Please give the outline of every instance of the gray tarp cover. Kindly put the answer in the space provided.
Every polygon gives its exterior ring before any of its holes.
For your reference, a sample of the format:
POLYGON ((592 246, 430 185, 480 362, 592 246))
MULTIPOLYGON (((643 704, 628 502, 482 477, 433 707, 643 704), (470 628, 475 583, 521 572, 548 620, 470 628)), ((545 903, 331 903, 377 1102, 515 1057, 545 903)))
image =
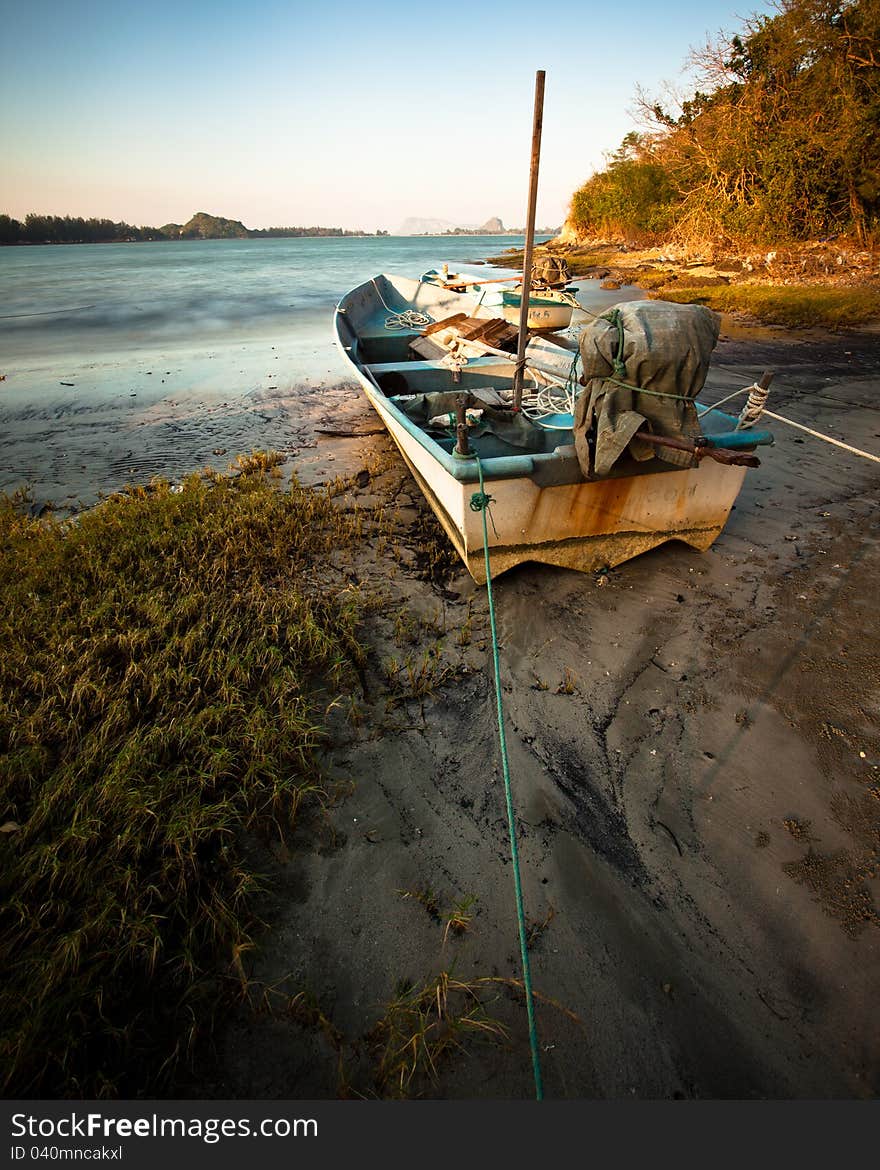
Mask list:
POLYGON ((693 401, 703 386, 720 328, 720 315, 702 306, 652 301, 634 301, 621 304, 583 328, 580 339, 582 370, 586 385, 577 402, 574 419, 575 444, 582 471, 589 477, 606 475, 626 449, 637 460, 656 458, 678 466, 692 466, 694 461, 689 453, 651 446, 633 437, 641 426, 658 435, 692 438, 702 433, 693 401), (623 329, 623 350, 618 355, 619 331, 616 322, 608 318, 617 310, 623 329), (687 401, 640 392, 632 387, 687 397, 687 401), (591 430, 595 430, 595 453, 593 457, 586 437, 591 430), (614 357, 621 358, 625 370, 615 374, 614 357))

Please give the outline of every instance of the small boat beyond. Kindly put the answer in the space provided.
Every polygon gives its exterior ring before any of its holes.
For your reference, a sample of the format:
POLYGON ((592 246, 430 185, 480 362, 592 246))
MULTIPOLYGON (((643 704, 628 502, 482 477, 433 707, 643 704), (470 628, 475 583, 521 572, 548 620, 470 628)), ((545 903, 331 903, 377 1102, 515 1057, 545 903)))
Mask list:
MULTIPOLYGON (((441 271, 431 270, 424 274, 421 279, 450 291, 472 294, 480 305, 499 312, 503 319, 514 325, 519 325, 522 301, 521 277, 503 278, 494 281, 478 280, 460 273, 450 273, 445 265, 441 271), (520 287, 507 287, 514 279, 520 287)), ((579 307, 576 298, 577 288, 568 286, 564 280, 557 286, 533 281, 529 296, 527 326, 531 333, 555 332, 569 327, 574 310, 579 307)))
MULTIPOLYGON (((574 297, 575 289, 553 290, 531 291, 528 303, 527 327, 531 333, 564 330, 570 325, 574 309, 578 307, 574 297)), ((521 290, 503 290, 500 295, 500 303, 503 318, 513 324, 519 323, 522 298, 521 290)))
POLYGON ((335 340, 442 525, 476 582, 486 581, 482 519, 473 501, 482 477, 491 500, 488 542, 492 577, 530 560, 589 572, 614 565, 672 539, 705 551, 722 531, 749 466, 758 466, 754 447, 772 442, 772 435, 748 429, 756 419, 754 407, 745 422, 697 403, 718 333, 718 315, 700 306, 638 300, 617 306, 581 329, 580 342, 534 337, 525 349, 524 394, 520 403, 515 392, 515 329, 474 291, 457 292, 436 281, 378 275, 342 297, 334 317, 335 340))

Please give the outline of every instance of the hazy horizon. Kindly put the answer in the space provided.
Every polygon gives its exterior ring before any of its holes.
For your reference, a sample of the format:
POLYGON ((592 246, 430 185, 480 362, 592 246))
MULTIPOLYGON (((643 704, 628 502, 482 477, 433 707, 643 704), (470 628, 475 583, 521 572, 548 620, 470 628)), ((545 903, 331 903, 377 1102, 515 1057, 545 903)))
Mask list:
MULTIPOLYGON (((189 214, 160 224, 136 223, 125 217, 112 222, 125 223, 134 228, 162 228, 172 224, 183 227, 192 219, 201 214, 240 223, 248 230, 282 229, 286 228, 323 229, 339 227, 341 231, 351 233, 362 232, 368 235, 376 234, 374 230, 363 227, 345 228, 336 224, 272 224, 262 228, 256 228, 231 211, 208 211, 203 207, 189 214)), ((387 235, 404 237, 412 235, 439 236, 456 233, 442 229, 435 231, 399 231, 410 221, 447 224, 449 229, 458 229, 466 234, 493 235, 523 235, 525 226, 502 224, 503 232, 482 231, 482 225, 477 224, 451 223, 438 216, 420 215, 408 217, 394 229, 383 230, 387 235)), ((108 219, 100 214, 82 216, 74 215, 68 211, 47 212, 31 207, 26 214, 13 217, 23 224, 28 213, 46 216, 70 217, 76 219, 108 219)), ((558 228, 562 225, 538 225, 535 230, 537 234, 546 234, 549 230, 558 228)), ((0 206, 0 215, 9 214, 6 208, 0 206)), ((490 215, 485 222, 495 217, 490 215)))
POLYGON ((524 224, 535 69, 547 70, 538 224, 561 225, 572 193, 636 125, 630 113, 637 83, 657 95, 665 80, 688 88, 684 68, 690 49, 720 29, 735 31, 748 14, 729 0, 683 0, 673 10, 634 0, 623 19, 603 6, 560 0, 536 26, 533 6, 519 0, 476 8, 455 0, 434 18, 393 0, 366 10, 348 0, 320 9, 272 0, 258 0, 246 12, 225 0, 177 5, 159 0, 149 9, 122 9, 106 0, 34 0, 25 7, 4 0, 0 119, 5 148, 0 210, 22 220, 27 213, 102 217, 139 226, 186 222, 196 210, 240 220, 250 228, 334 225, 346 230, 395 231, 409 216, 479 224, 496 215, 512 228, 524 224))

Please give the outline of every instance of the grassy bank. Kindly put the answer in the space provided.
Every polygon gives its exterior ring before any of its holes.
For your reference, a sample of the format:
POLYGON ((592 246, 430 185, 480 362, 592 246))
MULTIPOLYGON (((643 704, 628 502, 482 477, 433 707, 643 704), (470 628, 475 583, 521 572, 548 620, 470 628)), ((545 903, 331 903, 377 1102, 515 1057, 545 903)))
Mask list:
POLYGON ((360 603, 355 591, 328 591, 321 566, 357 537, 357 517, 338 512, 329 496, 297 488, 283 493, 267 481, 265 457, 248 463, 238 479, 191 477, 180 492, 165 486, 109 500, 73 524, 29 519, 15 500, 0 498, 0 635, 5 650, 0 660, 0 950, 4 969, 0 1055, 6 1096, 122 1096, 159 1093, 192 1043, 208 1030, 249 940, 257 878, 240 845, 245 828, 285 836, 304 805, 318 809, 326 798, 316 760, 328 705, 350 685, 362 654, 356 634, 360 603))
MULTIPOLYGON (((682 303, 702 303, 720 312, 745 314, 764 324, 795 328, 819 328, 839 330, 880 323, 880 290, 875 282, 858 285, 814 282, 794 283, 763 282, 752 277, 721 278, 707 265, 702 278, 696 276, 686 263, 673 267, 668 261, 659 267, 655 258, 657 248, 644 253, 622 251, 618 248, 592 248, 584 247, 563 253, 574 279, 595 278, 598 273, 622 286, 636 286, 661 299, 682 303)), ((522 268, 523 254, 512 250, 492 259, 490 263, 516 268, 522 268)))
POLYGON ((745 313, 766 324, 775 324, 793 328, 821 327, 835 330, 853 328, 880 321, 880 291, 874 289, 805 285, 801 286, 746 284, 736 284, 676 289, 674 284, 662 287, 658 294, 662 299, 679 303, 700 303, 719 311, 745 313))

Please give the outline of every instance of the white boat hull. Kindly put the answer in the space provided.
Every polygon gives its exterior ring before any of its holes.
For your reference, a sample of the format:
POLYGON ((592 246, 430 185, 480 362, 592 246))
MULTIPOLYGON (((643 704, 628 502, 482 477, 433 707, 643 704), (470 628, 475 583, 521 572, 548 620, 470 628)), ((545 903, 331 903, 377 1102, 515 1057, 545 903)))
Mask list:
MULTIPOLYGON (((707 550, 722 531, 741 487, 746 468, 722 466, 707 459, 696 468, 577 483, 542 487, 526 476, 490 480, 485 486, 492 499, 488 530, 491 576, 496 576, 523 562, 539 562, 586 572, 614 566, 670 540, 680 540, 701 551, 707 550)), ((369 380, 359 375, 359 381, 475 581, 486 582, 482 517, 469 506, 479 484, 455 480, 394 418, 369 380)))
MULTIPOLYGON (((530 300, 527 322, 527 328, 531 331, 554 331, 566 329, 570 325, 573 312, 573 306, 563 303, 555 304, 547 304, 530 300)), ((518 326, 520 321, 520 306, 504 304, 501 311, 504 319, 510 323, 518 326)))

